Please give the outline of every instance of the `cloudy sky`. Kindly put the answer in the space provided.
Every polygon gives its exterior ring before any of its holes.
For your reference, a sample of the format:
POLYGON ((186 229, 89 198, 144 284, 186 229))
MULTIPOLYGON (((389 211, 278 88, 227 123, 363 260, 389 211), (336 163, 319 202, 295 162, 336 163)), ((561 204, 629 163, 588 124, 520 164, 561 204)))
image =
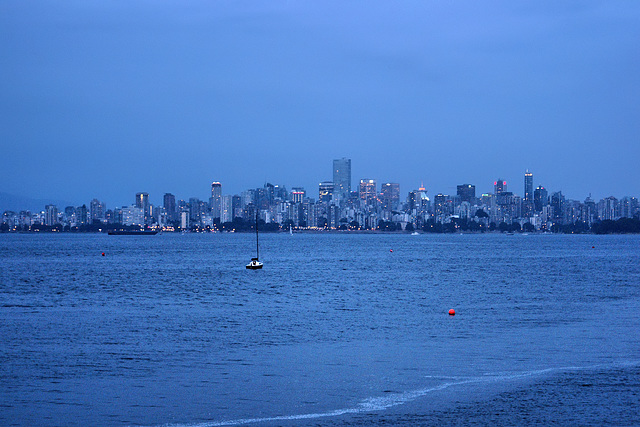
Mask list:
POLYGON ((351 157, 354 181, 372 177, 380 182, 399 182, 403 194, 424 182, 430 195, 455 193, 456 184, 475 183, 478 192, 492 191, 493 180, 504 178, 510 190, 522 195, 525 169, 534 172, 534 185, 562 191, 568 198, 640 196, 640 2, 626 1, 360 1, 56 1, 3 0, 0 4, 0 191, 37 198, 58 198, 80 204, 97 197, 112 206, 133 203, 136 191, 149 191, 153 203, 160 203, 163 192, 172 192, 179 198, 208 197, 211 180, 221 181, 225 195, 270 183, 304 187, 316 197, 318 181, 331 179, 332 158, 351 157))

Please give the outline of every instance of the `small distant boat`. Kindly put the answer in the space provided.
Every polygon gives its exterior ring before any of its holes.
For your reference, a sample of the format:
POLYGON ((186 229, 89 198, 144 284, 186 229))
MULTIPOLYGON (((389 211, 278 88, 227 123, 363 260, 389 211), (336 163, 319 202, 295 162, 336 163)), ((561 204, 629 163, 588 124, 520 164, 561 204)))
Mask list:
POLYGON ((411 233, 412 236, 416 236, 421 234, 416 231, 414 231, 415 232, 411 233))
POLYGON ((259 261, 259 244, 258 235, 259 237, 258 230, 258 213, 256 210, 256 227, 255 225, 256 231, 256 257, 251 259, 250 263, 246 265, 246 269, 251 269, 253 270, 258 269, 262 269, 263 265, 263 263, 259 261))
POLYGON ((158 231, 152 230, 111 230, 113 231, 108 231, 108 235, 139 235, 137 236, 144 235, 155 235, 159 232, 158 231))

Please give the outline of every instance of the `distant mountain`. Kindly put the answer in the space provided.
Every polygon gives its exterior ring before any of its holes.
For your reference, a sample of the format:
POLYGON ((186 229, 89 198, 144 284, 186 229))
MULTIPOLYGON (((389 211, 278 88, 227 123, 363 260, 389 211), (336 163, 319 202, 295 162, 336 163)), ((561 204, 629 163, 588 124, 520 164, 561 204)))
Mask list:
POLYGON ((50 204, 57 205, 59 210, 63 210, 67 206, 75 206, 73 203, 66 201, 51 199, 36 199, 0 192, 0 215, 5 211, 13 211, 17 212, 23 210, 28 210, 32 212, 38 212, 44 210, 45 205, 50 204))

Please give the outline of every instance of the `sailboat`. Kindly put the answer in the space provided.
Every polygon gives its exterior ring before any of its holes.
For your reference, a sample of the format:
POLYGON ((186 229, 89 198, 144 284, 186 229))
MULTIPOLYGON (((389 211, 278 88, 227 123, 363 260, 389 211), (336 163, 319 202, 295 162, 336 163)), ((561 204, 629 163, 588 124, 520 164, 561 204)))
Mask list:
POLYGON ((250 263, 246 265, 246 269, 251 269, 253 270, 258 269, 262 269, 263 265, 263 263, 259 261, 259 244, 258 235, 259 237, 258 230, 258 211, 256 211, 256 223, 255 227, 256 231, 256 257, 251 259, 250 263))

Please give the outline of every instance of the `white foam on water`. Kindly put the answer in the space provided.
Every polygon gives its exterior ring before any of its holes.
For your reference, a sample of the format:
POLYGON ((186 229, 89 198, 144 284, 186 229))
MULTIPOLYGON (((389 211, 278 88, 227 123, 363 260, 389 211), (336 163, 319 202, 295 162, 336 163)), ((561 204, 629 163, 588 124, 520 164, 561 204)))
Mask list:
POLYGON ((586 366, 571 366, 550 368, 514 373, 488 373, 482 376, 474 377, 429 376, 426 378, 440 378, 453 380, 439 385, 410 391, 395 393, 390 393, 384 396, 367 398, 358 403, 356 407, 338 409, 325 412, 287 415, 270 417, 252 418, 181 424, 166 424, 165 427, 211 427, 287 421, 305 420, 332 417, 350 414, 355 414, 380 411, 405 404, 416 400, 430 393, 461 385, 502 382, 540 376, 554 372, 565 372, 585 370, 606 369, 621 367, 631 367, 640 366, 640 361, 629 361, 613 364, 605 364, 586 366))

